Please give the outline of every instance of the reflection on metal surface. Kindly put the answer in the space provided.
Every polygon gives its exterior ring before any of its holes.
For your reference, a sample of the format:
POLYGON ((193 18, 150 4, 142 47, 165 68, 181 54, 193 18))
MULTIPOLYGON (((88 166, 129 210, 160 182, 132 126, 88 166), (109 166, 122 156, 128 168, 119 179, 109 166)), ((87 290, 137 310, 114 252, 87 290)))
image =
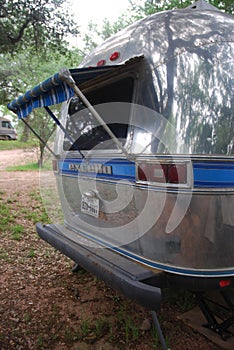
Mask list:
MULTIPOLYGON (((63 69, 10 103, 7 107, 21 118, 26 118, 33 108, 44 107, 60 129, 49 144, 55 143, 53 151, 34 130, 34 133, 53 155, 53 172, 41 171, 41 191, 47 211, 52 221, 60 225, 37 226, 42 238, 77 262, 81 261, 93 271, 103 277, 107 275, 104 248, 109 248, 110 255, 119 258, 116 252, 124 256, 124 261, 144 266, 145 271, 153 270, 155 275, 164 271, 169 272, 171 280, 195 285, 200 281, 198 288, 214 286, 218 288, 233 287, 234 277, 234 96, 233 82, 234 62, 234 17, 214 8, 202 0, 185 9, 161 12, 138 21, 107 40, 86 57, 78 69, 63 69), (98 262, 81 245, 99 246, 100 269, 90 267, 98 262), (61 117, 57 118, 47 106, 63 102, 61 117)), ((109 268, 109 274, 116 273, 119 287, 126 280, 124 271, 119 275, 121 266, 117 269, 109 268)), ((112 278, 108 275, 109 282, 115 284, 112 278)))
MULTIPOLYGON (((71 146, 61 132, 57 134, 55 151, 59 156, 56 178, 66 224, 71 229, 96 243, 114 250, 152 269, 160 269, 176 274, 205 277, 234 276, 234 148, 234 91, 233 86, 234 58, 234 18, 208 6, 208 9, 168 11, 147 17, 125 29, 96 48, 82 63, 82 67, 96 66, 97 62, 105 62, 105 67, 111 64, 116 66, 105 74, 81 84, 81 89, 131 156, 127 159, 117 148, 98 122, 76 97, 65 103, 62 110, 61 121, 75 140, 75 145, 71 146), (140 60, 125 66, 124 62, 141 56, 140 60), (112 53, 120 53, 114 62, 109 62, 112 53), (82 150, 85 159, 80 158, 75 146, 82 150)), ((79 235, 74 234, 73 241, 79 235)))

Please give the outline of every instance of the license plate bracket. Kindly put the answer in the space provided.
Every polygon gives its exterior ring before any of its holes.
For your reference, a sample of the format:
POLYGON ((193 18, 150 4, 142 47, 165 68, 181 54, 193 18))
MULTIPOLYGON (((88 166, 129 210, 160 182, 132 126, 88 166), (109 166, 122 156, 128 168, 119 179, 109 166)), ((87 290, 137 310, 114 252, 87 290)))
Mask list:
POLYGON ((99 215, 99 199, 96 197, 91 197, 84 194, 82 194, 81 203, 81 212, 86 214, 97 218, 99 215))

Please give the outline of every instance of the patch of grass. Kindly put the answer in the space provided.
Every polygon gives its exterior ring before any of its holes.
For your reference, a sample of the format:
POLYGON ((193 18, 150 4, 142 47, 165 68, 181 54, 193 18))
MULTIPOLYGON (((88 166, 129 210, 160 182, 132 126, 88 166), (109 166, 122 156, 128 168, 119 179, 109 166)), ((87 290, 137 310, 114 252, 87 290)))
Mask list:
POLYGON ((41 222, 43 224, 47 224, 51 222, 50 218, 49 218, 47 213, 44 209, 43 213, 42 211, 40 215, 38 218, 39 220, 36 222, 41 222))
MULTIPOLYGON (((151 334, 153 341, 153 349, 158 350, 160 348, 161 350, 161 344, 158 333, 155 327, 153 325, 153 328, 151 330, 151 334)), ((165 336, 165 340, 167 348, 170 349, 170 344, 169 340, 167 336, 165 336)))
POLYGON ((7 167, 6 170, 9 171, 36 171, 34 170, 38 171, 39 169, 38 163, 29 163, 27 164, 19 165, 7 167))
POLYGON ((65 330, 65 334, 64 335, 66 340, 70 342, 75 340, 77 339, 77 335, 76 332, 75 332, 71 329, 67 327, 65 330))
POLYGON ((32 247, 29 251, 27 256, 30 258, 34 258, 36 255, 35 251, 32 247))
POLYGON ((196 305, 196 301, 192 292, 185 290, 175 290, 171 289, 167 291, 166 290, 164 296, 164 300, 170 304, 168 305, 174 306, 180 309, 182 311, 180 312, 185 312, 191 309, 196 305))
POLYGON ((17 240, 17 241, 21 240, 23 231, 24 231, 24 227, 21 225, 16 225, 12 227, 11 228, 11 237, 13 240, 17 240))
POLYGON ((31 193, 29 194, 31 198, 37 201, 41 201, 40 202, 42 201, 41 196, 39 191, 31 191, 33 192, 29 192, 31 193))
POLYGON ((41 347, 42 349, 44 342, 43 338, 40 334, 37 340, 37 344, 40 349, 41 347))
POLYGON ((32 318, 30 314, 26 313, 23 318, 25 322, 30 322, 31 318, 32 318))
POLYGON ((46 258, 50 258, 51 254, 51 251, 50 250, 46 250, 43 256, 46 258))
POLYGON ((0 333, 0 341, 3 341, 4 339, 4 334, 0 333))
POLYGON ((153 329, 151 331, 151 335, 153 339, 153 349, 157 350, 159 346, 160 343, 158 333, 156 329, 155 328, 154 326, 153 329))
POLYGON ((7 252, 8 251, 6 251, 2 248, 0 246, 0 260, 9 261, 9 256, 7 252))
POLYGON ((1 230, 4 231, 9 225, 10 224, 14 223, 15 221, 12 215, 10 210, 10 206, 5 204, 6 203, 0 203, 0 214, 1 230))
POLYGON ((135 325, 133 321, 130 316, 128 316, 125 321, 125 336, 127 343, 130 339, 137 340, 139 336, 139 331, 137 327, 135 325))
POLYGON ((44 171, 51 170, 51 165, 46 163, 44 165, 43 163, 42 169, 39 165, 37 161, 36 163, 28 163, 20 165, 10 166, 5 169, 8 171, 13 171, 11 172, 20 171, 37 171, 41 170, 44 171))
POLYGON ((100 339, 102 337, 109 331, 109 324, 107 320, 102 318, 100 318, 96 320, 95 327, 95 331, 96 337, 100 339))
POLYGON ((46 171, 51 170, 52 172, 52 161, 50 160, 44 160, 42 165, 40 169, 42 171, 46 171))
POLYGON ((25 214, 25 218, 33 222, 33 224, 36 224, 37 222, 41 222, 42 224, 51 222, 43 206, 43 204, 41 204, 41 206, 40 210, 29 211, 25 214))
POLYGON ((84 338, 89 334, 90 330, 90 323, 89 319, 84 319, 83 321, 82 319, 81 328, 81 334, 82 338, 84 338))
POLYGON ((12 198, 8 198, 6 202, 8 203, 6 204, 11 204, 17 201, 16 199, 12 198))
POLYGON ((23 142, 16 140, 8 141, 4 141, 0 140, 0 150, 5 150, 22 149, 28 149, 38 147, 38 141, 34 140, 31 140, 27 142, 23 142))

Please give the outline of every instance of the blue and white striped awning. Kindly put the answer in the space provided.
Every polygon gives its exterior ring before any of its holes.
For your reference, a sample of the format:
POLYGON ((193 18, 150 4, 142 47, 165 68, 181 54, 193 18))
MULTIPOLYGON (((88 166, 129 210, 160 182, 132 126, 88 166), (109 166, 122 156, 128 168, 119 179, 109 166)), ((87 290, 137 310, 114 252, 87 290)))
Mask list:
POLYGON ((23 95, 14 100, 8 104, 8 109, 9 109, 17 114, 19 118, 27 117, 31 113, 33 109, 41 107, 54 105, 64 101, 68 99, 73 96, 74 92, 72 88, 65 83, 60 80, 58 72, 52 77, 48 79, 42 83, 34 87, 32 90, 28 91, 23 95))
MULTIPOLYGON (((8 104, 7 108, 17 114, 19 118, 23 118, 28 116, 32 111, 33 109, 41 107, 46 107, 63 102, 71 98, 74 94, 73 88, 64 81, 64 77, 61 71, 28 91, 23 95, 15 99, 10 103, 8 104)), ((71 69, 69 71, 73 79, 77 85, 81 84, 102 75, 108 74, 115 71, 116 75, 123 67, 131 65, 144 59, 144 55, 138 55, 140 56, 135 56, 125 61, 120 64, 114 65, 101 66, 85 68, 71 69)))
MULTIPOLYGON (((57 73, 46 80, 25 93, 24 95, 18 97, 8 104, 7 108, 17 114, 19 118, 23 118, 28 116, 32 111, 33 109, 41 107, 46 107, 66 101, 74 95, 74 92, 72 88, 64 82, 60 74, 61 73, 57 73)), ((104 67, 94 67, 88 68, 70 69, 70 72, 77 85, 84 82, 94 78, 102 74, 107 73, 117 67, 115 66, 106 66, 104 67)))

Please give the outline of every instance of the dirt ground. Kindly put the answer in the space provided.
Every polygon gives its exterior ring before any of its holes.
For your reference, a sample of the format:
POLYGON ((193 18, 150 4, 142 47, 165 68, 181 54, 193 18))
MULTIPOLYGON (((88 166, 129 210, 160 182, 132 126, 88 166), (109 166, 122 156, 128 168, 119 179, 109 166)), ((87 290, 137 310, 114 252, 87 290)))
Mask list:
MULTIPOLYGON (((6 166, 25 163, 36 156, 34 152, 15 150, 17 151, 0 151, 0 211, 0 235, 1 239, 0 258, 0 350, 18 350, 37 349, 60 350, 64 349, 81 350, 89 349, 93 350, 115 350, 119 349, 130 350, 144 350, 161 349, 157 336, 153 330, 150 313, 146 310, 124 298, 95 277, 81 269, 75 274, 71 270, 74 263, 37 237, 35 230, 35 223, 43 214, 43 209, 38 201, 39 191, 39 177, 37 171, 25 172, 10 172, 5 170, 6 166), (23 227, 17 239, 13 237, 15 227, 23 227), (4 214, 8 216, 10 222, 4 222, 4 214)), ((162 329, 171 350, 221 350, 216 345, 184 324, 178 317, 185 312, 185 305, 190 303, 189 296, 173 294, 169 297, 164 299, 158 315, 162 329)))

